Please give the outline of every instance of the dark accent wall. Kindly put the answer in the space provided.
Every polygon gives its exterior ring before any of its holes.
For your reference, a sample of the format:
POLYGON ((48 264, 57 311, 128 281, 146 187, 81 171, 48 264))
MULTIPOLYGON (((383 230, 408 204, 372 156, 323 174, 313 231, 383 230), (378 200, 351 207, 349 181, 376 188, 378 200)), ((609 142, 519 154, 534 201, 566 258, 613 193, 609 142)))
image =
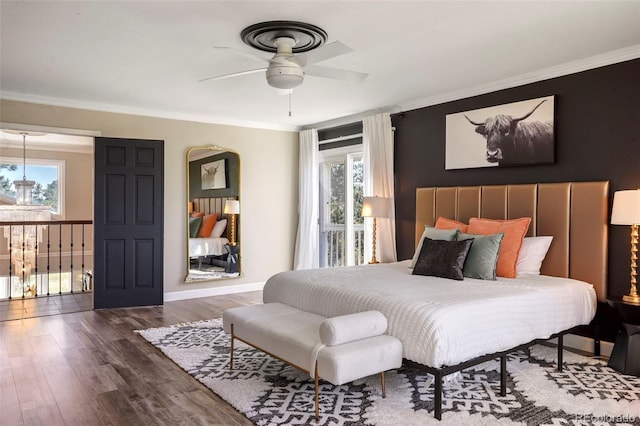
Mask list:
POLYGON ((239 178, 240 174, 239 165, 239 158, 238 154, 230 152, 226 152, 194 161, 189 162, 189 195, 190 199, 196 198, 217 197, 237 197, 239 194, 239 178), (225 171, 226 175, 227 188, 223 189, 216 189, 202 190, 201 179, 201 165, 219 160, 226 159, 225 171))
MULTIPOLYGON (((621 63, 486 94, 392 115, 392 121, 395 128, 395 186, 398 259, 409 259, 414 252, 415 193, 416 187, 575 181, 610 181, 610 210, 613 193, 618 190, 640 188, 640 58, 621 63), (556 94, 555 125, 556 161, 550 165, 502 168, 482 168, 445 171, 445 117, 448 114, 556 94)), ((609 225, 609 256, 608 269, 609 297, 628 293, 630 269, 630 227, 609 225)))

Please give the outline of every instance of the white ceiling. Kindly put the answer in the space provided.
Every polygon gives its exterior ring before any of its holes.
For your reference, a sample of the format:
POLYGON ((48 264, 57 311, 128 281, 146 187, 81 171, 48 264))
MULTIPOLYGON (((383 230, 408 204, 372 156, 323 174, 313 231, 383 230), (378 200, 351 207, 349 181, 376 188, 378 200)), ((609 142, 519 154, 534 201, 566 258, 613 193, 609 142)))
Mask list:
POLYGON ((633 58, 640 57, 640 1, 469 1, 334 1, 258 2, 172 1, 0 1, 0 94, 3 98, 85 108, 263 128, 293 129, 372 111, 404 110, 460 98, 633 58), (279 96, 260 73, 224 80, 197 82, 206 77, 261 67, 264 63, 213 46, 226 46, 257 53, 241 41, 238 33, 248 25, 267 20, 299 20, 322 27, 328 34, 328 42, 340 40, 355 51, 318 64, 370 73, 361 85, 307 76, 303 85, 294 90, 292 101, 293 117, 288 116, 288 97, 279 96))

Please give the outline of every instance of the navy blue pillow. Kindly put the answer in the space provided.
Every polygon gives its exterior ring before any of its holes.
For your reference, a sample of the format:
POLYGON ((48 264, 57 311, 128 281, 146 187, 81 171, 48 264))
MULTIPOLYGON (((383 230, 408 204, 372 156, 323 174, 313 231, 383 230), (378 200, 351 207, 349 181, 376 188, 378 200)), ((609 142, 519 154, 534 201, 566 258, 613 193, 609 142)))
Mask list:
POLYGON ((474 239, 469 239, 461 241, 455 241, 433 240, 428 238, 424 238, 423 244, 415 266, 413 270, 413 275, 418 275, 433 276, 457 280, 464 280, 463 272, 464 264, 474 239))

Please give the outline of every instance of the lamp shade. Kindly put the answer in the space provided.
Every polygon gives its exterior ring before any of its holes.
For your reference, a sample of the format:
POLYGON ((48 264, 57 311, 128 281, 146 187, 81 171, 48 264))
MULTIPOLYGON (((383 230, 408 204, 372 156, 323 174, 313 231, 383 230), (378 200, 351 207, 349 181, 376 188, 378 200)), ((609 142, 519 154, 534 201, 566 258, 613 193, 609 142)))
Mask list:
POLYGON ((237 200, 226 200, 225 202, 224 213, 227 214, 239 214, 239 201, 237 200))
POLYGON ((370 217, 385 218, 389 217, 390 207, 390 198, 382 197, 364 197, 363 201, 362 212, 362 217, 370 217))
POLYGON ((640 224, 640 189, 638 190, 624 190, 615 192, 612 211, 611 224, 622 225, 629 225, 640 224))

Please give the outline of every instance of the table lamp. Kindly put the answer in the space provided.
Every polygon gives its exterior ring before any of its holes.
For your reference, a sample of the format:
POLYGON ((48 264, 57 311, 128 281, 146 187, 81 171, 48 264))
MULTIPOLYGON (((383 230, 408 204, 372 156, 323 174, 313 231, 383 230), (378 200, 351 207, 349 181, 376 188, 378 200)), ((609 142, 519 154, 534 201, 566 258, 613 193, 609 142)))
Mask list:
POLYGON ((636 280, 637 274, 638 233, 638 226, 640 223, 640 189, 636 190, 625 190, 615 192, 612 211, 611 224, 622 225, 631 225, 631 285, 629 294, 623 296, 623 302, 640 306, 640 296, 637 290, 637 284, 636 280))
POLYGON ((235 238, 236 236, 236 226, 235 217, 239 212, 239 200, 226 200, 224 208, 224 214, 231 214, 231 228, 230 241, 230 245, 235 246, 236 244, 235 238))
POLYGON ((379 263, 376 258, 376 241, 377 225, 376 218, 385 218, 389 217, 390 198, 375 196, 377 197, 364 197, 362 208, 362 217, 373 217, 373 228, 372 251, 372 257, 369 264, 375 264, 379 263))

